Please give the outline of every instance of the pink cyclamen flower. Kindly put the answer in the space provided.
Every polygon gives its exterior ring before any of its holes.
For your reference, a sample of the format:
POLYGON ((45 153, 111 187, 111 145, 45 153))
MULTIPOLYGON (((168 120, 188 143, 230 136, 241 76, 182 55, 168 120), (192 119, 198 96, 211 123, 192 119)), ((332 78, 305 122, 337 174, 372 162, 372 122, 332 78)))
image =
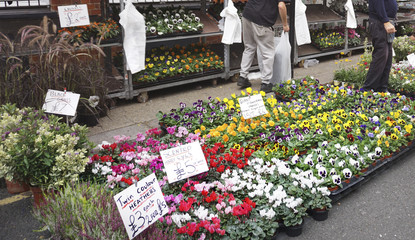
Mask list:
POLYGON ((202 233, 198 240, 204 240, 206 237, 205 233, 202 233))
POLYGON ((143 134, 139 133, 137 135, 136 141, 141 142, 145 140, 145 136, 143 134))
POLYGON ((216 203, 216 206, 217 210, 221 210, 222 209, 222 205, 218 203, 217 205, 216 203))

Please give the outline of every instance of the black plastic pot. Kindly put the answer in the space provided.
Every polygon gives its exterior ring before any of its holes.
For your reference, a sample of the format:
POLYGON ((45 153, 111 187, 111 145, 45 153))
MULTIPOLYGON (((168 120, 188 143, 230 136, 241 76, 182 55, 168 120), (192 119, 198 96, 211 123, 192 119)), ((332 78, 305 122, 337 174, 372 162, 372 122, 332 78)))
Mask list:
POLYGON ((330 212, 326 209, 322 210, 324 209, 315 209, 311 210, 311 216, 314 220, 319 221, 324 221, 328 219, 328 212, 330 212))
POLYGON ((287 236, 291 237, 295 237, 301 235, 302 233, 303 224, 305 222, 301 222, 303 223, 294 226, 286 226, 285 228, 285 232, 287 235, 287 236))

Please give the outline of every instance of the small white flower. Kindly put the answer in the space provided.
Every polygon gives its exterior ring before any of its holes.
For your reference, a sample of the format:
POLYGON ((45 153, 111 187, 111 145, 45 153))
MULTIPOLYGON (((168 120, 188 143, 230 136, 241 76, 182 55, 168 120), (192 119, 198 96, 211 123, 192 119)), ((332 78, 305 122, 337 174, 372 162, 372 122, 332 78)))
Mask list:
POLYGON ((339 175, 332 175, 332 179, 333 183, 337 185, 341 184, 341 179, 339 175))
POLYGON ((348 168, 344 168, 342 172, 344 177, 348 179, 352 177, 352 173, 350 169, 348 168))
POLYGON ((327 171, 325 167, 320 167, 319 169, 318 167, 318 172, 319 176, 323 178, 327 177, 327 171))
POLYGON ((376 156, 380 157, 382 154, 382 149, 380 147, 376 147, 375 150, 375 152, 376 156))

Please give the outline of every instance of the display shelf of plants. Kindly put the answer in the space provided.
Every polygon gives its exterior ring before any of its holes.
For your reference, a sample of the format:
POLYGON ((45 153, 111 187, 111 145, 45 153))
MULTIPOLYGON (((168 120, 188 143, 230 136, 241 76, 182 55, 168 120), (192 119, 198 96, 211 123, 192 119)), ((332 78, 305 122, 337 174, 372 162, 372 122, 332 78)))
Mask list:
MULTIPOLYGON (((220 78, 224 77, 223 69, 224 63, 217 54, 210 50, 209 46, 200 44, 185 46, 179 46, 169 47, 162 45, 165 43, 171 46, 180 41, 183 45, 186 39, 196 39, 211 36, 219 36, 223 33, 219 30, 217 21, 207 14, 200 7, 205 5, 200 2, 196 3, 200 10, 196 10, 195 6, 189 8, 179 5, 183 2, 169 2, 171 6, 158 5, 155 3, 148 5, 144 5, 140 2, 136 4, 137 9, 143 14, 146 22, 146 43, 153 43, 146 51, 146 60, 145 70, 133 75, 128 73, 126 81, 128 86, 125 90, 124 96, 117 95, 117 97, 133 97, 149 91, 206 80, 220 78)), ((119 70, 125 68, 117 64, 119 70)), ((122 61, 124 66, 124 58, 117 58, 122 61)), ((190 40, 186 42, 194 42, 196 41, 190 40)))
POLYGON ((189 80, 193 81, 195 78, 204 77, 210 78, 215 75, 223 73, 223 62, 219 56, 209 48, 208 44, 193 43, 192 44, 185 46, 176 45, 172 47, 161 46, 150 50, 146 52, 146 60, 145 70, 132 75, 134 88, 140 88, 140 89, 152 87, 159 85, 163 85, 165 86, 171 83, 189 80))
POLYGON ((159 112, 158 117, 164 129, 150 129, 144 133, 137 133, 136 137, 114 136, 114 142, 105 142, 94 149, 88 147, 84 132, 58 125, 41 112, 4 106, 0 110, 1 116, 0 175, 9 179, 23 180, 33 184, 39 179, 46 188, 58 189, 53 195, 46 194, 44 202, 35 209, 35 216, 48 227, 53 237, 60 238, 76 238, 81 236, 100 239, 109 238, 123 239, 127 236, 112 197, 138 180, 155 172, 169 208, 168 214, 161 218, 147 231, 139 235, 138 239, 148 239, 159 233, 167 239, 208 238, 221 239, 271 239, 279 230, 294 235, 300 234, 291 232, 291 228, 301 226, 305 217, 310 216, 320 220, 326 219, 333 199, 355 186, 388 164, 397 161, 402 154, 408 152, 414 138, 413 124, 415 113, 415 100, 400 94, 365 92, 347 87, 321 84, 313 76, 286 81, 274 89, 276 94, 294 97, 289 101, 282 101, 271 95, 256 92, 249 88, 226 98, 211 97, 195 101, 191 106, 181 103, 169 112, 159 112), (210 170, 205 173, 174 183, 168 182, 160 151, 192 142, 199 142, 210 170), (267 111, 265 115, 247 119, 242 118, 238 99, 256 94, 262 96, 267 111), (43 156, 47 151, 48 161, 37 161, 29 156, 43 156), (326 218, 321 219, 317 217, 316 209, 325 209, 326 218), (24 145, 26 160, 22 162, 18 154, 24 145), (64 144, 58 135, 70 142, 78 140, 72 144, 64 144), (36 167, 37 171, 27 171, 24 166, 36 167), (69 184, 67 180, 79 178, 79 182, 69 184), (92 221, 96 224, 86 224, 92 221))
MULTIPOLYGON (((324 26, 321 28, 313 30, 310 30, 311 39, 312 41, 312 45, 314 46, 322 52, 343 49, 345 49, 346 40, 345 33, 346 30, 344 25, 335 26, 331 27, 324 26)), ((366 29, 363 25, 358 25, 356 29, 347 28, 348 39, 347 43, 349 48, 359 47, 364 45, 364 42, 367 37, 366 29)))
MULTIPOLYGON (((336 32, 327 32, 327 28, 328 29, 340 26, 340 24, 345 24, 345 19, 340 15, 331 9, 327 6, 323 4, 307 4, 307 8, 306 15, 310 30, 310 34, 313 38, 313 34, 320 30, 323 35, 318 38, 315 36, 316 40, 311 43, 313 44, 307 44, 300 46, 296 46, 294 61, 296 63, 300 62, 306 59, 334 54, 336 54, 339 52, 344 51, 345 47, 345 40, 341 38, 330 36, 332 33, 336 34, 336 32), (325 37, 320 41, 320 37, 325 37), (330 45, 335 44, 335 47, 330 45)), ((345 34, 345 30, 343 34, 345 34)))

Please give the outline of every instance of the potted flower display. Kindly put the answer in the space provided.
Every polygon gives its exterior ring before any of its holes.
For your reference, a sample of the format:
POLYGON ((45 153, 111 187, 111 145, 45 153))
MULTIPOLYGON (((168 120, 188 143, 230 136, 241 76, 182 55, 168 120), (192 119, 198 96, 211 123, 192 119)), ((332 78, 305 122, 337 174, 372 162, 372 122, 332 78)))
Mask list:
POLYGON ((202 32, 204 25, 201 23, 200 19, 193 11, 182 6, 176 7, 171 6, 171 7, 158 8, 156 9, 152 6, 143 9, 139 9, 140 12, 142 12, 146 22, 146 30, 147 38, 162 37, 174 35, 189 34, 193 34, 202 32))
POLYGON ((145 64, 145 70, 139 72, 133 75, 133 81, 142 87, 145 82, 174 80, 187 75, 211 71, 217 71, 223 69, 223 62, 220 57, 205 44, 191 44, 187 46, 183 46, 177 45, 171 48, 163 46, 149 50, 146 54, 145 64))
POLYGON ((0 112, 1 136, 2 140, 0 144, 1 153, 0 166, 0 176, 10 180, 14 179, 28 183, 33 188, 52 189, 50 188, 58 189, 67 182, 78 179, 79 174, 83 172, 88 161, 87 153, 92 146, 86 135, 87 131, 86 127, 78 125, 69 126, 59 120, 61 119, 54 115, 49 115, 40 110, 36 110, 32 108, 24 108, 20 109, 10 104, 2 105, 0 112))

